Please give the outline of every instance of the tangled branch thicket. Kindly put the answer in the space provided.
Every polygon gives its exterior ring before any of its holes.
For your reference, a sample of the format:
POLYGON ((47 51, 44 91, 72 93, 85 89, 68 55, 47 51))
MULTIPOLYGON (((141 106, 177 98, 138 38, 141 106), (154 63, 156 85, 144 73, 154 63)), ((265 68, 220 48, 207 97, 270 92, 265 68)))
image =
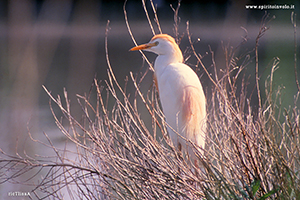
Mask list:
MULTIPOLYGON (((109 62, 108 50, 106 45, 108 68, 108 80, 104 82, 95 81, 94 85, 97 95, 97 102, 94 106, 88 97, 78 95, 78 101, 81 105, 84 118, 82 122, 76 121, 71 115, 67 92, 64 92, 64 101, 61 97, 56 98, 45 88, 51 99, 59 108, 67 120, 66 125, 58 118, 51 106, 55 122, 61 131, 76 147, 76 151, 72 152, 74 159, 69 160, 65 149, 57 149, 49 139, 49 146, 56 153, 55 161, 38 160, 27 157, 23 158, 10 156, 2 152, 0 183, 10 181, 33 170, 39 169, 32 177, 37 177, 42 170, 44 176, 36 183, 31 192, 31 198, 35 196, 40 199, 52 198, 57 199, 63 199, 62 189, 68 192, 70 197, 74 199, 265 199, 269 197, 280 199, 300 199, 299 171, 300 167, 300 137, 299 110, 296 105, 298 101, 299 93, 295 96, 295 105, 288 110, 281 108, 280 101, 281 90, 272 88, 273 84, 273 77, 279 61, 274 59, 270 74, 265 83, 265 92, 266 99, 261 99, 258 73, 255 74, 257 80, 255 89, 248 94, 246 68, 256 56, 256 67, 258 67, 258 42, 265 32, 269 19, 267 14, 263 19, 256 41, 256 48, 251 52, 239 55, 232 49, 224 48, 226 58, 224 62, 225 69, 222 75, 216 73, 218 68, 214 63, 213 51, 210 52, 214 72, 213 76, 203 64, 201 55, 195 51, 192 39, 187 28, 187 35, 189 39, 191 52, 212 83, 211 96, 207 101, 208 105, 208 126, 205 153, 196 152, 202 167, 198 168, 187 163, 169 140, 163 115, 159 105, 158 97, 154 86, 144 95, 140 90, 140 86, 144 77, 148 72, 139 77, 130 72, 130 81, 135 86, 136 94, 131 101, 125 87, 121 87, 115 77, 109 62), (151 116, 152 122, 151 129, 147 128, 139 111, 137 101, 141 101, 151 116), (256 94, 259 99, 259 106, 254 110, 250 103, 252 98, 256 94), (112 107, 108 106, 109 102, 114 102, 112 107), (280 121, 281 115, 285 117, 284 121, 280 121)), ((129 32, 131 33, 129 24, 126 17, 129 32)), ((159 25, 155 11, 156 24, 159 25)))

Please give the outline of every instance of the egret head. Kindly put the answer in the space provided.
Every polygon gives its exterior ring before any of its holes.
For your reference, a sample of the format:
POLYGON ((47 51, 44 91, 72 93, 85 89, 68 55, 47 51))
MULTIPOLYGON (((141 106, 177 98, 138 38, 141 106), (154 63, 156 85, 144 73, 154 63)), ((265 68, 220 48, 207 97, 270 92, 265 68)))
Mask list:
POLYGON ((151 39, 149 43, 144 44, 131 48, 130 51, 143 50, 147 51, 152 52, 158 55, 174 55, 180 57, 180 59, 182 58, 182 54, 179 48, 179 47, 175 41, 174 38, 166 34, 157 34, 151 39))

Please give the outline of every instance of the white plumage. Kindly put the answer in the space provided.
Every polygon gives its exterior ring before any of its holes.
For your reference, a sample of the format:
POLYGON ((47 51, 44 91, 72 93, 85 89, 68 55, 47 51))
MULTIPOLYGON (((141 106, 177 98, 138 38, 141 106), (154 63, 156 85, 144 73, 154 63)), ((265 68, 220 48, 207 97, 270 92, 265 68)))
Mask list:
POLYGON ((175 41, 172 37, 166 34, 158 34, 153 37, 150 42, 130 49, 131 51, 140 50, 150 51, 158 55, 155 61, 154 67, 156 83, 157 86, 162 107, 168 126, 168 131, 173 144, 180 150, 187 150, 190 156, 194 155, 193 151, 189 142, 188 141, 190 140, 200 147, 204 149, 205 142, 206 120, 206 102, 204 93, 199 79, 197 75, 190 67, 183 63, 183 58, 182 53, 175 41))

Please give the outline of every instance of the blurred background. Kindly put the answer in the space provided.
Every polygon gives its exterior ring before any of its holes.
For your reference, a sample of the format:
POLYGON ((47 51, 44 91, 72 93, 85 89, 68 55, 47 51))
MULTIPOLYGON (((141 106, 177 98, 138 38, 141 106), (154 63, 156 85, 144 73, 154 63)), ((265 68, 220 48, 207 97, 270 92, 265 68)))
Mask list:
MULTIPOLYGON (((110 29, 108 37, 108 47, 111 64, 117 78, 122 85, 131 70, 135 74, 146 72, 141 55, 137 52, 128 52, 130 48, 134 46, 126 27, 123 10, 124 0, 117 0, 13 0, 9 1, 1 0, 0 7, 0 148, 11 155, 17 153, 31 155, 47 153, 29 138, 28 131, 32 134, 34 138, 46 141, 43 132, 47 133, 52 139, 54 143, 64 142, 62 135, 55 125, 49 106, 49 97, 42 88, 43 84, 54 96, 63 95, 63 87, 67 90, 71 103, 73 115, 80 120, 81 109, 77 102, 76 94, 84 95, 89 94, 94 78, 101 80, 107 80, 107 68, 104 45, 106 24, 110 19, 110 29)), ((215 0, 211 1, 205 0, 200 1, 182 0, 179 12, 180 22, 178 34, 182 35, 186 29, 186 22, 189 21, 190 32, 194 41, 200 40, 195 45, 197 52, 203 55, 209 51, 209 45, 215 53, 217 66, 221 69, 224 56, 222 45, 236 46, 242 42, 242 38, 247 33, 249 40, 237 53, 247 53, 255 48, 255 39, 258 33, 262 18, 266 11, 272 16, 277 16, 270 24, 270 29, 260 41, 259 51, 260 73, 263 81, 271 71, 270 66, 274 57, 280 58, 279 68, 275 74, 275 89, 279 86, 285 87, 283 95, 283 104, 286 108, 294 103, 293 98, 297 91, 294 72, 294 30, 291 21, 291 13, 296 11, 299 23, 299 15, 300 1, 281 1, 215 0), (266 10, 252 9, 246 9, 245 5, 276 5, 294 5, 295 9, 270 9, 266 10)), ((129 22, 134 36, 139 44, 148 42, 152 36, 142 4, 142 0, 128 0, 126 7, 129 22)), ((163 32, 174 36, 174 13, 170 5, 177 8, 177 1, 165 0, 153 0, 163 32)), ((209 81, 201 68, 196 71, 201 77, 201 81, 206 92, 209 92, 209 81)), ((151 87, 153 74, 149 72, 142 86, 145 93, 151 87)), ((254 59, 247 69, 251 77, 250 81, 254 82, 254 59)), ((188 40, 185 34, 181 41, 180 47, 184 51, 188 45, 188 40)), ((203 58, 203 62, 208 68, 211 64, 211 60, 209 56, 203 58)), ((153 17, 150 2, 146 1, 151 20, 153 17)), ((190 59, 187 63, 195 68, 196 60, 190 59)), ((156 55, 146 53, 152 63, 156 55)), ((298 63, 298 79, 300 76, 300 68, 298 63)), ((298 46, 298 61, 299 57, 299 44, 298 46)), ((297 36, 299 42, 299 30, 297 36)))

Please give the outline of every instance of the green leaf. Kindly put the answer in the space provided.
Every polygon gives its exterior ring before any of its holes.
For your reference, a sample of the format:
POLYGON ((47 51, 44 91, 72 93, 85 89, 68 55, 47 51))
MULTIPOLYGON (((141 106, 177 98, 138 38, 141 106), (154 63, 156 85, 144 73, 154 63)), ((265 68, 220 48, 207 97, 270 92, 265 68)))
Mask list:
POLYGON ((274 189, 265 194, 261 197, 257 200, 264 200, 270 196, 276 193, 279 189, 274 189))
POLYGON ((261 184, 261 181, 258 179, 253 179, 255 180, 251 183, 252 193, 254 197, 256 193, 259 189, 261 184))

